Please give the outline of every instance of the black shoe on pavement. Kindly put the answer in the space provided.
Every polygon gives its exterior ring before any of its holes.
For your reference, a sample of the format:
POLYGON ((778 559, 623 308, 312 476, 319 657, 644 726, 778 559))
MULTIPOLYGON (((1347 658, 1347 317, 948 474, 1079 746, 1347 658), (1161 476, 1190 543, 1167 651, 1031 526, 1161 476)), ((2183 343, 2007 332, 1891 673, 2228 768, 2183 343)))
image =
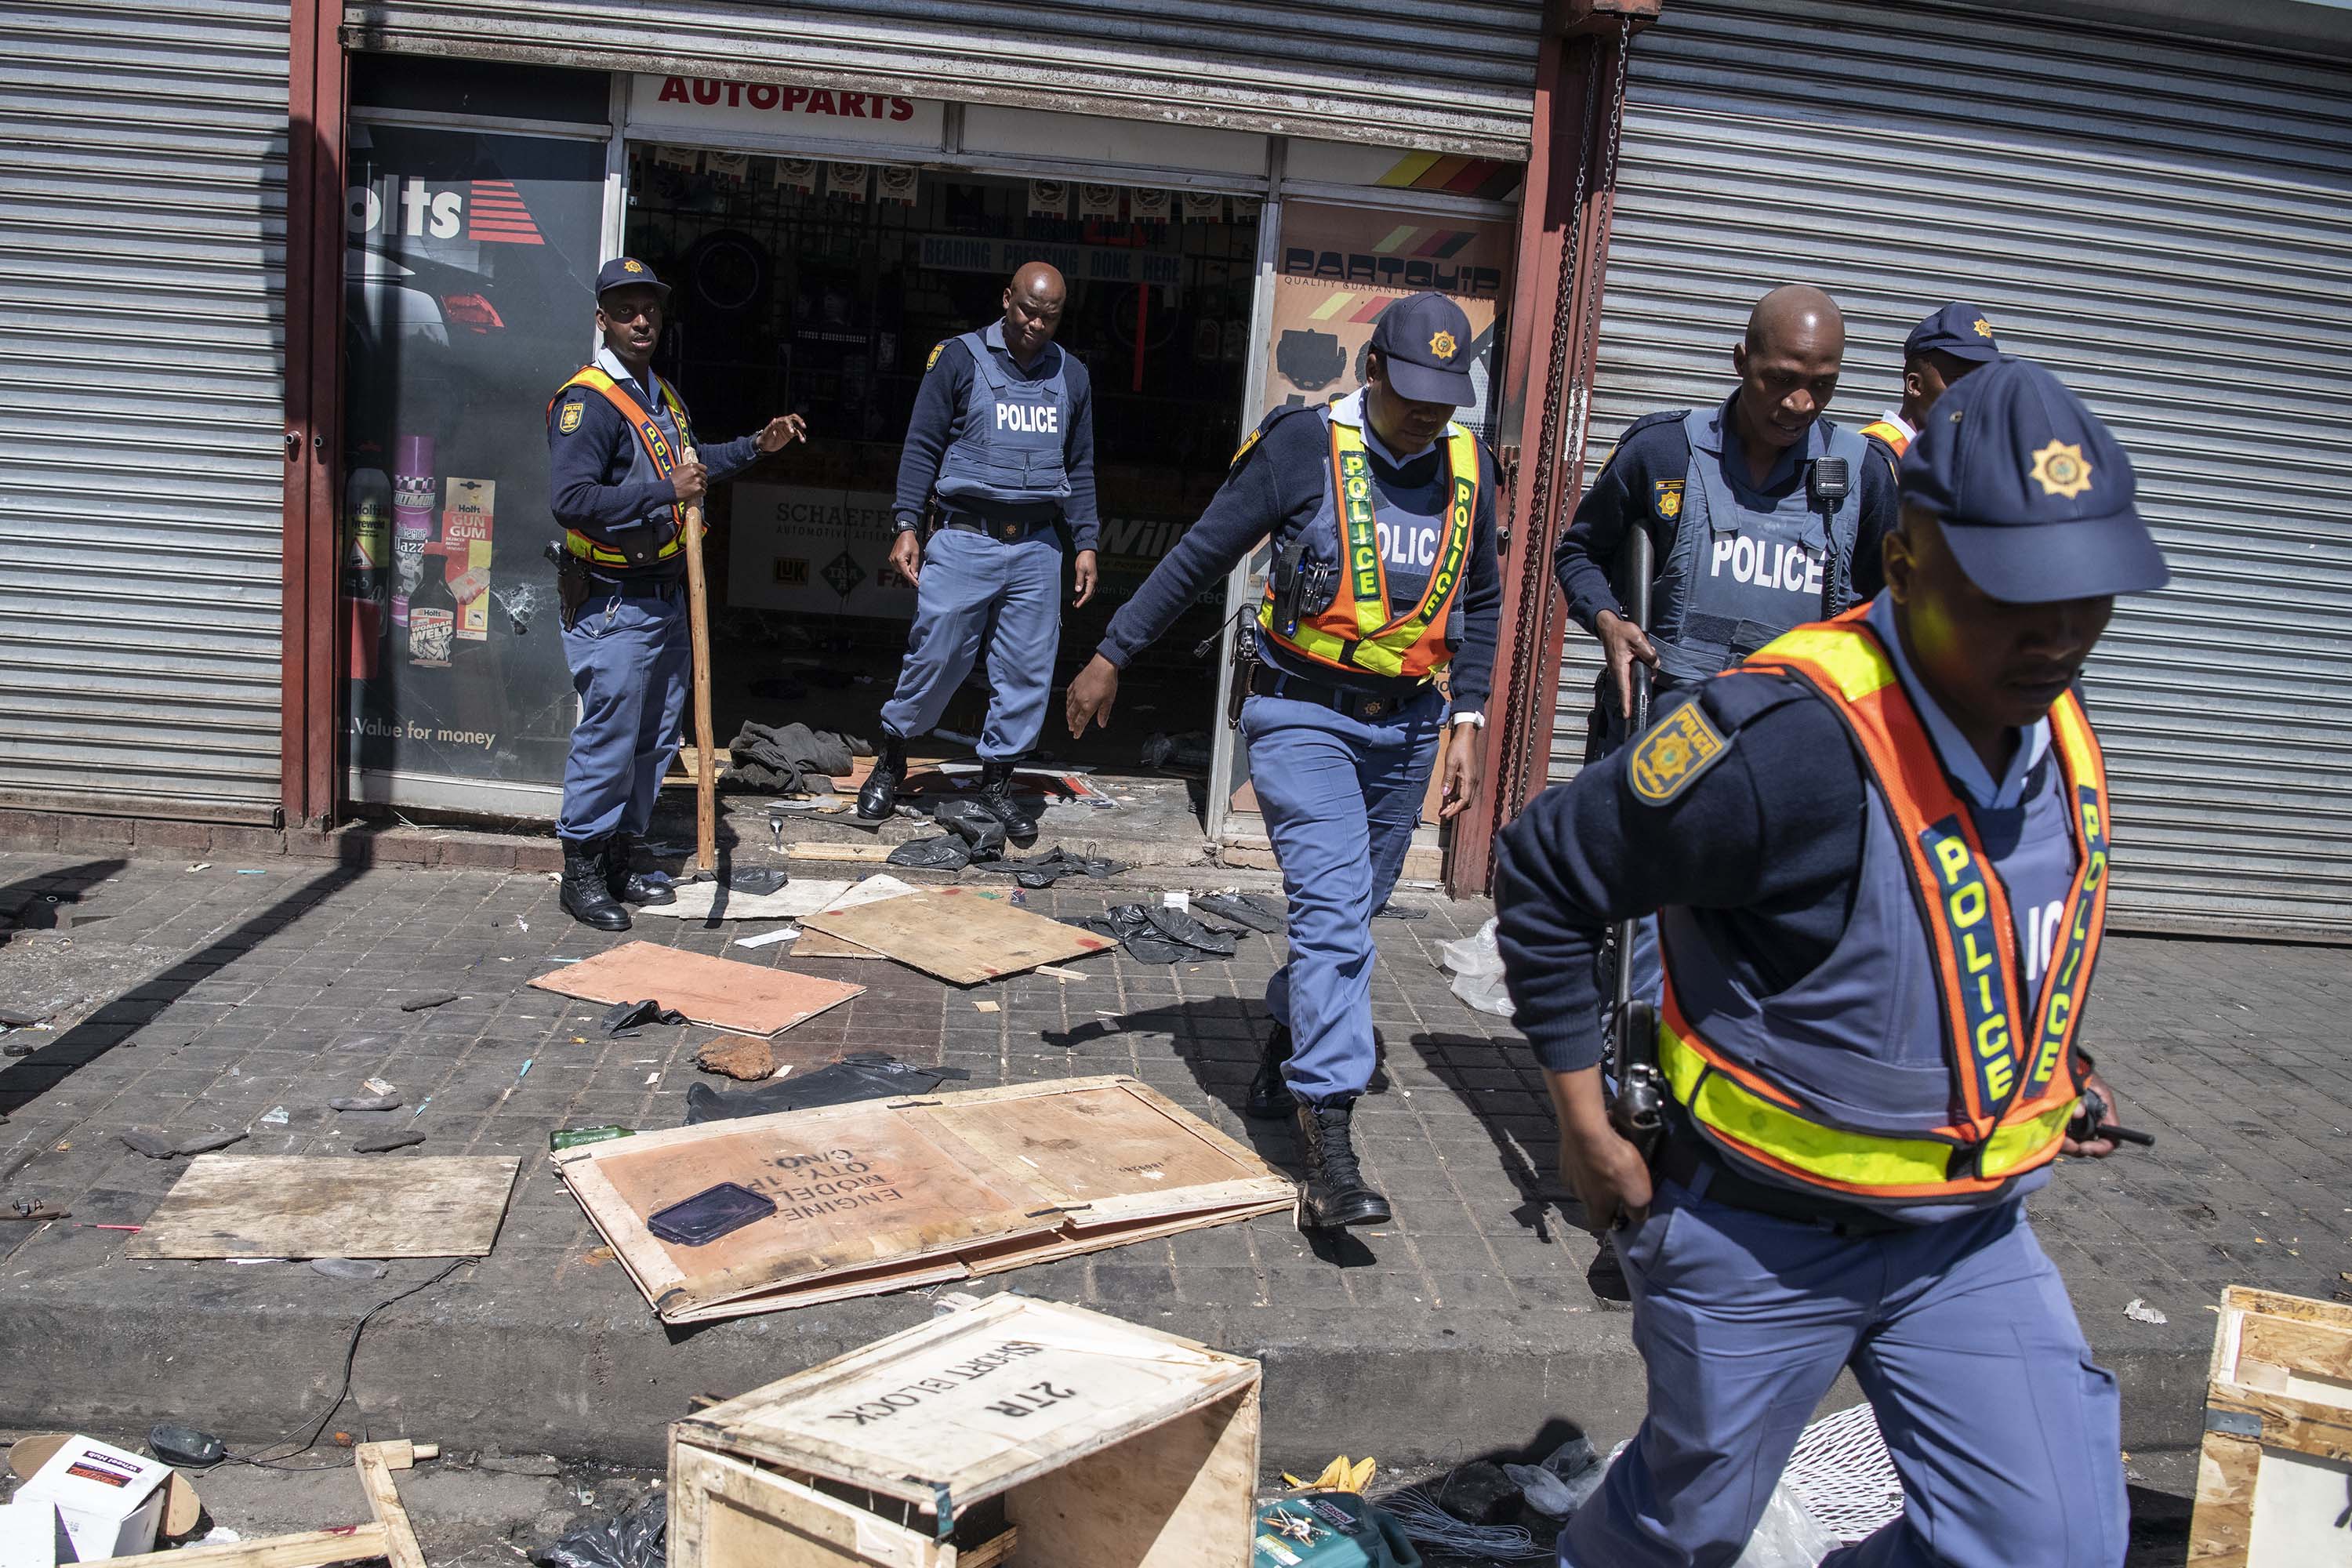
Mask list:
POLYGON ((1318 1102, 1297 1101, 1294 1112, 1306 1167, 1303 1194, 1303 1223, 1307 1229, 1323 1229, 1385 1224, 1392 1217, 1389 1203, 1362 1175, 1351 1141, 1352 1098, 1318 1102))
POLYGON ((895 811, 898 791, 906 774, 905 742, 885 731, 880 737, 880 750, 874 767, 858 793, 856 808, 857 818, 869 823, 887 820, 895 811))
POLYGON ((1264 1048, 1259 1067, 1251 1084, 1245 1108, 1247 1115, 1257 1120, 1277 1120, 1290 1116, 1296 1102, 1288 1088, 1282 1069, 1293 1053, 1293 1038, 1286 1026, 1276 1025, 1264 1048))
POLYGON ((1004 827, 1008 838, 1013 845, 1025 847, 1034 842, 1038 831, 1036 823, 1021 813, 1014 805, 1012 788, 1016 764, 1012 759, 983 759, 979 804, 1004 827))
POLYGON ((631 929, 632 921, 626 910, 613 897, 607 884, 604 852, 608 840, 583 843, 567 840, 563 844, 564 858, 560 898, 561 907, 579 921, 598 930, 616 931, 631 929))
POLYGON ((605 860, 607 875, 606 887, 614 899, 628 905, 666 905, 677 902, 677 894, 667 878, 652 878, 633 868, 634 855, 641 841, 633 835, 617 833, 606 841, 605 860))

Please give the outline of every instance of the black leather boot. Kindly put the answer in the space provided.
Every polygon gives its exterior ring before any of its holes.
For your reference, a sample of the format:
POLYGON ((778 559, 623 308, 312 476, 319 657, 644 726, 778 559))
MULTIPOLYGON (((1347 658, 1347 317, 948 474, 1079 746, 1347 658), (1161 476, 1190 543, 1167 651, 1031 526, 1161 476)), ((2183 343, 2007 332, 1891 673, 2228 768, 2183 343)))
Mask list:
POLYGON ((651 878, 632 868, 634 855, 641 841, 632 835, 618 832, 606 841, 605 857, 608 889, 614 899, 628 905, 664 905, 676 903, 677 897, 667 879, 651 878))
POLYGON ((630 929, 632 922, 627 912, 613 897, 607 884, 604 852, 609 840, 577 843, 566 839, 560 900, 562 908, 578 921, 595 929, 617 931, 630 929))
POLYGON ((1245 1107, 1248 1116, 1261 1120, 1278 1120, 1291 1115, 1295 1103, 1282 1070, 1294 1051, 1292 1036, 1286 1026, 1276 1025, 1264 1048, 1259 1068, 1251 1084, 1245 1107))
POLYGON ((1318 1102, 1297 1101, 1294 1113, 1306 1168, 1303 1195, 1303 1222, 1307 1228, 1321 1229, 1385 1224, 1392 1217, 1389 1202, 1364 1179, 1351 1141, 1352 1098, 1318 1102))
POLYGON ((1038 835, 1036 824, 1018 811, 1014 805, 1012 787, 1016 763, 1010 759, 983 759, 978 804, 1003 826, 1009 841, 1021 847, 1033 843, 1038 835))
POLYGON ((906 774, 905 741, 886 731, 881 732, 879 752, 874 767, 858 793, 856 813, 860 819, 872 823, 888 819, 895 810, 898 791, 906 774))

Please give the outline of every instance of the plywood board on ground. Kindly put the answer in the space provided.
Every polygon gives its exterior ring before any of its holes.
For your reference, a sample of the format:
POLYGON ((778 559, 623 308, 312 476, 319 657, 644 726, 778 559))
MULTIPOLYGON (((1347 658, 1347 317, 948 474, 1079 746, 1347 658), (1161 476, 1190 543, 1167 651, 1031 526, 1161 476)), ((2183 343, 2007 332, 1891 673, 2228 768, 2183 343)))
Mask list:
POLYGON ((861 994, 864 986, 688 952, 641 941, 629 942, 531 980, 533 987, 603 1004, 653 999, 697 1022, 748 1034, 772 1035, 861 994))
POLYGON ((965 887, 946 887, 850 910, 821 913, 804 918, 803 927, 857 943, 952 984, 971 984, 1115 947, 1112 940, 1055 921, 965 887))
POLYGON ((2350 1562, 2342 1523, 2352 1477, 2352 1307, 2232 1285, 2223 1293, 2209 1373, 2205 1425, 2188 1561, 2195 1568, 2298 1568, 2306 1563, 2350 1562))
POLYGON ((195 1158, 124 1251, 131 1258, 187 1258, 245 1257, 373 1258, 484 1256, 491 1250, 520 1163, 517 1157, 429 1157, 410 1159, 238 1156, 213 1153, 195 1158))
POLYGON ((1286 1208, 1295 1201, 1292 1183, 1251 1152, 1130 1078, 1098 1078, 824 1108, 673 1130, 563 1152, 553 1157, 563 1180, 666 1321, 696 1321, 951 1281, 1286 1208), (702 1247, 677 1247, 653 1237, 646 1221, 656 1210, 723 1182, 737 1182, 774 1200, 778 1212, 702 1247))
POLYGON ((635 906, 636 914, 686 920, 744 920, 793 919, 827 908, 855 885, 847 880, 831 879, 793 880, 772 893, 747 893, 729 888, 721 879, 677 883, 672 904, 635 906))

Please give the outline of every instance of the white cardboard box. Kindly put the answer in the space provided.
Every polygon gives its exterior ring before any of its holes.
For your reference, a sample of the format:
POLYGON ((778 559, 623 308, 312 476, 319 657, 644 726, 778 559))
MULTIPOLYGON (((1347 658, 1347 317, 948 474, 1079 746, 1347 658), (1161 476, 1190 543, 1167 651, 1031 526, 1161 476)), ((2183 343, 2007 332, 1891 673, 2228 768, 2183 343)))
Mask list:
POLYGON ((76 1434, 16 1491, 15 1504, 43 1500, 54 1503, 79 1562, 143 1553, 152 1551, 164 1507, 171 1466, 76 1434))
POLYGON ((61 1558, 71 1563, 72 1553, 54 1503, 37 1500, 0 1505, 0 1568, 55 1568, 61 1558))

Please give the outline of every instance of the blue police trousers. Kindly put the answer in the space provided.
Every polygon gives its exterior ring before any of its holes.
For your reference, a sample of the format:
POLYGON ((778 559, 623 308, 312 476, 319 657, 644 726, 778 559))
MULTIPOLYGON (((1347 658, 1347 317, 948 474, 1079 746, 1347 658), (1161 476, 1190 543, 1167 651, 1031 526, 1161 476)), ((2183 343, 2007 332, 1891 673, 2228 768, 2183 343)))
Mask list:
POLYGON ((567 758, 558 836, 568 842, 587 843, 618 831, 642 836, 649 825, 660 784, 675 752, 690 676, 691 643, 682 584, 665 596, 616 596, 589 599, 561 640, 582 707, 567 758))
POLYGON ((1293 1094, 1311 1101, 1361 1094, 1378 1065, 1370 998, 1374 946, 1369 921, 1393 889, 1419 816, 1438 745, 1446 704, 1433 687, 1390 715, 1367 722, 1318 704, 1276 697, 1250 696, 1240 716, 1253 784, 1284 879, 1287 901, 1288 959, 1267 984, 1266 1005, 1275 1020, 1289 1027, 1295 1046, 1285 1074, 1293 1094))
POLYGON ((1808 1420, 1843 1367, 1851 1366, 1874 1409, 1905 1489, 1905 1514, 1858 1544, 1830 1554, 1822 1568, 2117 1568, 2127 1544, 2116 1382, 2093 1362, 2061 1281, 2016 1202, 1944 1222, 1859 1238, 1723 1205, 1664 1181, 1646 1221, 1620 1249, 1634 1300, 1633 1338, 1648 1366, 1648 1415, 1638 1434, 1559 1539, 1559 1562, 1568 1568, 1713 1568, 1737 1561, 1808 1420))
POLYGON ((880 711, 887 731, 905 740, 931 731, 986 645, 991 700, 978 754, 986 759, 1016 759, 1034 746, 1043 723, 1054 674, 1061 622, 1062 550, 1053 529, 1035 530, 1013 542, 963 530, 941 529, 925 544, 915 616, 895 694, 880 711))

